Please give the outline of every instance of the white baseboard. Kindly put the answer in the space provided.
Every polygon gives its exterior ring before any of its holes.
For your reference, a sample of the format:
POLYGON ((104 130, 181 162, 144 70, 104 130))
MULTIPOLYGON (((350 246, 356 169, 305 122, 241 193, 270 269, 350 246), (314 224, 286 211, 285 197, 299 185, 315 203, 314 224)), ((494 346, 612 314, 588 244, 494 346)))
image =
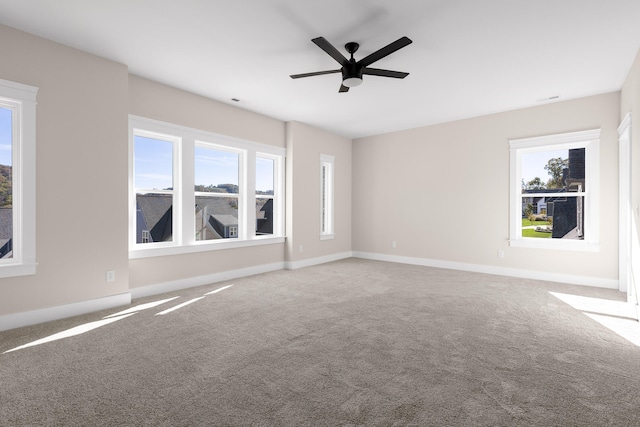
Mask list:
POLYGON ((613 289, 618 289, 618 280, 582 276, 578 276, 519 269, 409 257, 355 251, 340 253, 292 262, 274 263, 239 269, 130 289, 130 292, 106 297, 30 311, 0 316, 0 331, 21 327, 127 305, 134 299, 238 278, 285 269, 290 270, 313 266, 352 257, 374 260, 482 273, 597 287, 613 289))
POLYGON ((318 265, 326 263, 340 260, 353 257, 353 252, 343 252, 320 257, 313 258, 297 261, 289 261, 285 262, 285 267, 287 270, 291 270, 318 265))
POLYGON ((215 283, 268 272, 280 270, 284 269, 284 263, 273 263, 268 264, 233 270, 188 278, 130 289, 131 294, 133 299, 161 294, 163 293, 172 292, 183 289, 215 283))
POLYGON ((0 331, 12 329, 60 319, 88 313, 122 306, 130 304, 131 300, 131 293, 125 293, 116 295, 52 307, 30 311, 0 316, 0 331))
POLYGON ((598 287, 618 290, 618 280, 584 276, 569 275, 556 273, 552 273, 536 270, 529 270, 474 264, 420 258, 396 256, 376 253, 360 252, 353 252, 353 257, 374 260, 375 260, 432 267, 466 271, 498 275, 571 284, 598 287))

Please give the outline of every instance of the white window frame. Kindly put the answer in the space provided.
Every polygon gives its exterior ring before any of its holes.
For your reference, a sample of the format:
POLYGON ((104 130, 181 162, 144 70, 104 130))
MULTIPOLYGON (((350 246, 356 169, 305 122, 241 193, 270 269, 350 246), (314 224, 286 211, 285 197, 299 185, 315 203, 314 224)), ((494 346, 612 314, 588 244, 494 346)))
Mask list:
MULTIPOLYGON (((600 174, 599 159, 600 129, 589 130, 522 139, 509 140, 510 154, 510 237, 509 242, 510 246, 533 248, 598 252, 600 243, 599 234, 599 194, 600 174), (584 240, 562 239, 547 239, 522 237, 522 197, 521 183, 522 177, 521 168, 523 155, 532 152, 576 148, 585 148, 585 174, 586 188, 583 193, 584 197, 584 240)), ((544 194, 548 197, 555 194, 544 194)))
MULTIPOLYGON (((245 227, 243 218, 247 218, 246 209, 246 198, 243 193, 246 186, 246 160, 248 156, 247 150, 244 150, 205 141, 195 140, 195 146, 213 150, 226 152, 238 155, 238 182, 239 194, 221 193, 216 193, 194 192, 194 196, 193 203, 188 204, 195 206, 195 196, 238 198, 238 226, 234 237, 242 240, 246 240, 248 236, 245 227)), ((214 240, 198 240, 193 243, 198 244, 214 243, 214 240)), ((192 181, 195 176, 195 161, 193 161, 193 171, 190 175, 192 181)), ((193 189, 195 185, 194 181, 191 186, 185 187, 189 193, 188 188, 193 189)), ((193 228, 195 231, 195 222, 193 228)), ((193 155, 191 159, 195 159, 193 155)))
POLYGON ((36 148, 36 99, 38 88, 27 85, 0 79, 0 106, 12 109, 12 177, 13 253, 11 258, 0 260, 0 278, 30 275, 36 274, 36 148))
POLYGON ((130 221, 130 238, 134 247, 140 247, 142 244, 146 250, 152 249, 181 246, 180 234, 176 235, 176 230, 182 220, 181 201, 181 147, 182 141, 180 136, 167 132, 134 128, 130 133, 131 142, 130 145, 130 180, 131 186, 130 195, 133 208, 133 222, 130 221), (172 144, 172 190, 134 188, 135 166, 134 161, 135 151, 134 136, 139 136, 166 142, 172 144), (137 190, 141 190, 142 193, 149 194, 167 194, 172 195, 172 240, 165 242, 158 242, 136 243, 137 229, 135 213, 136 209, 136 198, 137 190))
POLYGON ((334 187, 335 165, 335 157, 321 153, 320 158, 320 240, 334 239, 334 187))
POLYGON ((284 171, 285 151, 284 147, 277 147, 137 116, 129 115, 129 259, 141 258, 215 250, 270 244, 283 243, 285 239, 284 230, 284 171), (167 242, 140 244, 136 243, 135 211, 136 207, 134 183, 134 135, 143 132, 157 135, 170 136, 181 142, 175 144, 177 152, 174 156, 173 242, 167 242), (195 145, 239 153, 238 237, 232 239, 196 240, 195 231, 195 217, 193 210, 196 195, 194 178, 195 168, 195 145), (256 214, 254 209, 246 208, 255 205, 255 160, 257 155, 274 159, 274 235, 256 236, 255 231, 256 214))
MULTIPOLYGON (((275 155, 265 152, 257 151, 253 160, 254 168, 254 174, 257 168, 256 162, 257 158, 262 158, 274 161, 274 175, 273 177, 274 195, 258 195, 254 185, 253 191, 254 199, 251 206, 255 206, 258 199, 273 199, 273 213, 274 217, 273 226, 273 235, 254 236, 256 239, 269 238, 273 236, 284 236, 284 218, 282 214, 285 210, 283 193, 284 195, 284 156, 280 155, 275 155)), ((253 218, 254 230, 255 231, 256 218, 253 218)), ((255 174, 252 179, 255 186, 256 179, 255 174)), ((255 216, 255 209, 253 213, 255 216)))

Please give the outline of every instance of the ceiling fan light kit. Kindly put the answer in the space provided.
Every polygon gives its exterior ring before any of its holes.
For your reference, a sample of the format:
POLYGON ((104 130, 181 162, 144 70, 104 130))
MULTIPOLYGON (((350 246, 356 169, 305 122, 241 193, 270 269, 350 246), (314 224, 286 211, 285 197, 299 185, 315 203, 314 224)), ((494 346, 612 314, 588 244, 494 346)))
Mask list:
POLYGON ((338 92, 348 92, 349 88, 359 86, 363 81, 363 75, 371 75, 403 79, 410 73, 372 68, 368 68, 369 65, 412 43, 408 37, 404 36, 386 46, 358 61, 354 59, 353 54, 359 49, 359 44, 355 42, 350 42, 345 45, 345 49, 351 55, 349 60, 343 55, 323 37, 315 38, 311 41, 332 57, 342 66, 340 69, 315 72, 291 75, 290 77, 294 79, 334 73, 342 73, 342 83, 338 92))

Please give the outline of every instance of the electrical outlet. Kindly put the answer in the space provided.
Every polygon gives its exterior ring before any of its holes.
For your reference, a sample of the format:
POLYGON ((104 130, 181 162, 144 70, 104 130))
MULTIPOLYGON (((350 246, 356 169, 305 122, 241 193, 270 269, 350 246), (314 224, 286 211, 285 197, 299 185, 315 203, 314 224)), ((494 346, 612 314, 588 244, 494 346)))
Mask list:
POLYGON ((115 271, 113 270, 107 270, 106 273, 105 278, 106 282, 114 282, 115 280, 115 271))
POLYGON ((392 241, 391 246, 393 247, 391 248, 396 248, 397 246, 397 245, 396 241, 392 241))
POLYGON ((504 255, 504 250, 498 250, 497 253, 497 257, 500 258, 504 258, 505 254, 504 255))
POLYGON ((304 245, 299 245, 299 252, 302 253, 304 249, 303 246, 304 245))

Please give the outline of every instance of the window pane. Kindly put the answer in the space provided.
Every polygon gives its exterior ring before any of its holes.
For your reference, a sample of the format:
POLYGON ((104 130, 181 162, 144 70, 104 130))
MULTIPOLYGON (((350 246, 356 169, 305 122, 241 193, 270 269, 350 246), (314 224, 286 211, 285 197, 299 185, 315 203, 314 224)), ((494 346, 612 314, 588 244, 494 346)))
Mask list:
POLYGON ((173 143, 166 141, 139 136, 134 136, 134 166, 135 170, 134 185, 136 188, 145 189, 168 190, 173 188, 173 143))
POLYGON ((172 227, 173 211, 173 194, 155 194, 151 193, 143 194, 138 193, 136 196, 136 243, 148 243, 172 241, 173 232, 172 227))
POLYGON ((12 110, 8 108, 0 108, 0 258, 13 258, 13 220, 12 197, 13 192, 12 175, 12 110))
POLYGON ((583 193, 586 189, 585 172, 585 148, 565 150, 536 152, 523 154, 522 159, 522 237, 552 238, 584 240, 584 195, 571 193, 583 193), (546 181, 540 179, 541 172, 545 172, 548 176, 546 181), (551 196, 555 193, 567 193, 566 196, 551 196))
POLYGON ((552 150, 524 153, 522 157, 522 183, 523 189, 534 190, 559 188, 563 188, 562 177, 563 171, 568 165, 568 150, 552 150))
POLYGON ((273 224, 274 220, 273 215, 273 198, 264 198, 256 197, 256 235, 273 235, 273 224))
POLYGON ((238 221, 239 185, 239 154, 227 151, 199 146, 195 146, 195 174, 194 179, 196 192, 219 193, 219 197, 213 196, 196 195, 195 219, 196 235, 196 240, 209 240, 233 238, 237 238, 239 229, 238 221))
POLYGON ((265 196, 274 196, 274 160, 260 157, 256 157, 256 225, 255 232, 257 236, 262 235, 272 235, 274 222, 273 213, 273 197, 263 197, 265 196))
POLYGON ((239 230, 238 217, 238 197, 234 196, 230 197, 226 196, 196 196, 195 219, 195 226, 196 240, 211 240, 218 239, 237 238, 239 230))
POLYGON ((224 193, 239 194, 239 154, 200 146, 195 146, 195 174, 194 179, 196 192, 205 192, 224 193))
POLYGON ((134 166, 135 170, 134 185, 137 189, 136 198, 136 243, 148 243, 173 241, 173 193, 155 193, 149 190, 173 190, 173 143, 169 141, 134 135, 134 166))
POLYGON ((256 194, 263 195, 274 195, 274 160, 258 157, 256 159, 256 194))

